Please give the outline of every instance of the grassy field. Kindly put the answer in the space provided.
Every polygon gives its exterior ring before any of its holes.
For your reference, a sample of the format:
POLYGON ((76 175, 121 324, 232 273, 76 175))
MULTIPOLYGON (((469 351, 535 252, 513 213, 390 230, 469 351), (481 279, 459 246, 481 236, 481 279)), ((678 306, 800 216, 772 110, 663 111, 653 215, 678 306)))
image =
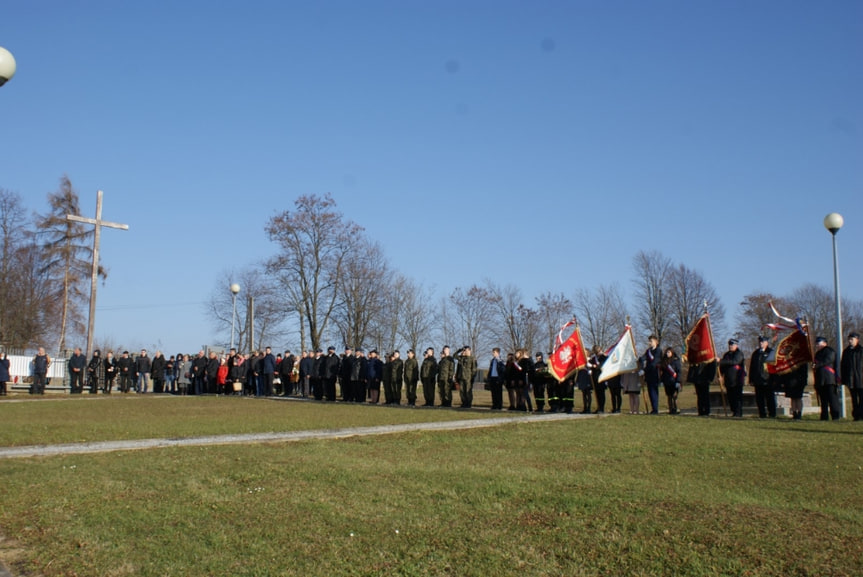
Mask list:
MULTIPOLYGON (((598 419, 509 425, 489 429, 414 433, 323 441, 167 449, 0 461, 0 556, 16 575, 658 575, 860 575, 863 570, 863 434, 860 423, 622 415, 598 419)), ((182 434, 194 422, 209 432, 238 432, 338 427, 467 417, 472 412, 402 410, 234 399, 175 399, 127 402, 138 414, 131 419, 110 400, 0 404, 5 444, 33 444, 31 433, 13 435, 4 429, 26 427, 20 406, 54 405, 52 419, 64 429, 57 439, 87 439, 135 429, 130 438, 153 436, 155 430, 182 434), (154 430, 140 424, 149 419, 160 423, 154 430)), ((39 436, 50 435, 51 423, 43 422, 34 429, 39 436)))
POLYGON ((366 406, 357 407, 351 404, 230 397, 122 396, 37 398, 18 397, 26 402, 0 402, 0 446, 6 446, 155 438, 167 438, 323 429, 479 418, 500 417, 508 413, 481 411, 462 411, 400 407, 366 406))

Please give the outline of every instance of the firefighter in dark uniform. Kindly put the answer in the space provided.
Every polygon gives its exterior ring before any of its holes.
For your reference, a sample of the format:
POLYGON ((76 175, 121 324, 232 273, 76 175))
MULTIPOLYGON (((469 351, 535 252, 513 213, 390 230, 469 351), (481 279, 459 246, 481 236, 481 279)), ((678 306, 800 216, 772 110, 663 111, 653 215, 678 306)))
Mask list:
POLYGON ((719 370, 724 379, 724 384, 727 391, 728 401, 733 417, 742 417, 742 383, 740 379, 741 373, 744 369, 745 358, 743 354, 739 349, 739 341, 733 338, 728 341, 728 350, 723 356, 719 364, 719 370))
POLYGON ((815 380, 814 384, 821 409, 820 420, 838 420, 841 415, 841 411, 835 367, 836 363, 836 353, 828 344, 826 338, 817 336, 815 340, 816 348, 814 359, 814 374, 815 380))
POLYGON ((863 347, 861 347, 859 340, 859 335, 856 331, 849 334, 849 345, 843 350, 841 361, 841 380, 842 384, 848 387, 851 393, 852 407, 852 416, 854 421, 858 421, 863 420, 863 347))
POLYGON ((767 369, 767 361, 773 355, 773 350, 769 345, 769 339, 764 336, 758 336, 759 348, 752 353, 749 365, 749 384, 754 387, 759 416, 761 418, 776 418, 776 402, 772 376, 767 369))
POLYGON ((547 363, 545 363, 541 352, 536 352, 535 357, 534 370, 531 376, 533 387, 534 397, 536 404, 536 412, 543 412, 546 402, 547 389, 551 388, 549 380, 549 375, 547 363))

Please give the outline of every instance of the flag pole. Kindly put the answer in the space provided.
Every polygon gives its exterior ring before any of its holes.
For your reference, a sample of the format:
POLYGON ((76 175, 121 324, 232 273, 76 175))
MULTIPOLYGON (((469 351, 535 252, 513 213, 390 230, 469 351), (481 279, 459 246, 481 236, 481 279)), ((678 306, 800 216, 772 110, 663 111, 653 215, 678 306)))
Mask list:
MULTIPOLYGON (((723 406, 724 414, 727 418, 728 414, 728 406, 724 381, 724 377, 717 366, 717 372, 719 380, 720 389, 723 406)), ((713 350, 716 351, 715 342, 712 330, 712 325, 710 322, 708 303, 705 298, 704 304, 705 314, 707 317, 708 329, 708 333, 710 337, 713 350)), ((718 357, 713 362, 718 362, 718 357)))

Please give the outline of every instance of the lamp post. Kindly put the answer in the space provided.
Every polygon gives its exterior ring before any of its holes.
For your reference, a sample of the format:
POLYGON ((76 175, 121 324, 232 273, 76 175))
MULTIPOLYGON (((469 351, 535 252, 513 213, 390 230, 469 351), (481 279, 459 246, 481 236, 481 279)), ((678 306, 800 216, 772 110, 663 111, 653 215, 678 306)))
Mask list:
POLYGON ((236 315, 236 299, 237 295, 240 291, 240 285, 236 283, 232 283, 229 288, 232 295, 232 320, 231 337, 231 341, 230 348, 233 349, 234 347, 235 323, 236 315))
POLYGON ((0 86, 2 86, 13 77, 16 71, 16 61, 12 54, 6 49, 0 46, 0 86))
MULTIPOLYGON (((834 279, 835 316, 836 314, 836 351, 835 366, 836 374, 839 375, 841 354, 843 349, 842 344, 842 324, 839 279, 837 246, 836 235, 843 225, 844 221, 843 217, 837 213, 830 213, 825 217, 823 222, 825 227, 832 235, 834 279)), ((840 384, 839 390, 841 402, 841 418, 845 418, 846 414, 846 410, 845 391, 844 384, 840 384)))

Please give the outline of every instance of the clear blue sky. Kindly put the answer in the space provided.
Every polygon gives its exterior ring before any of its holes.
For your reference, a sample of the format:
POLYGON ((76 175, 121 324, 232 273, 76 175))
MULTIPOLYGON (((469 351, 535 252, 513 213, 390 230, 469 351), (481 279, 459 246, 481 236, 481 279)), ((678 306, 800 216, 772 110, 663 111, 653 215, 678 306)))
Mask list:
POLYGON ((111 277, 99 293, 96 336, 137 346, 161 342, 167 351, 190 350, 214 339, 201 308, 224 270, 267 258, 275 250, 262 231, 267 218, 302 194, 332 194, 342 211, 382 244, 394 267, 444 294, 488 278, 521 286, 529 305, 536 294, 616 282, 630 292, 633 254, 651 248, 702 272, 722 296, 731 321, 742 295, 758 290, 786 293, 809 281, 832 288, 831 242, 821 222, 826 213, 840 211, 847 222, 839 237, 843 295, 863 299, 863 2, 855 1, 408 1, 59 1, 5 0, 0 9, 0 43, 17 57, 18 75, 0 90, 0 186, 20 193, 29 209, 45 211, 45 198, 66 172, 81 195, 83 214, 93 216, 97 189, 105 190, 104 219, 128 223, 130 231, 104 230, 102 255, 111 277))

